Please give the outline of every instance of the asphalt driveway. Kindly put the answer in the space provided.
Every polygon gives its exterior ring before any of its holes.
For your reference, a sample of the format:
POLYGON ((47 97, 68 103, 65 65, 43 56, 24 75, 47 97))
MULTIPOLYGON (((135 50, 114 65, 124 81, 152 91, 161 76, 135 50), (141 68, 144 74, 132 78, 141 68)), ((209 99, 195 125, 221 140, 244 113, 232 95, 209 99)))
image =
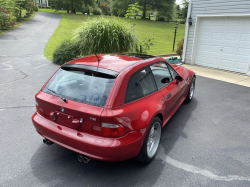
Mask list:
POLYGON ((195 96, 191 103, 182 105, 163 130, 160 148, 156 158, 150 165, 144 165, 132 160, 116 163, 107 163, 93 160, 87 164, 80 163, 77 159, 78 154, 57 145, 47 146, 42 143, 42 137, 36 133, 31 121, 31 117, 35 110, 35 103, 34 96, 49 77, 59 67, 42 56, 45 46, 53 32, 60 22, 60 14, 44 13, 38 13, 32 20, 20 27, 0 37, 0 172, 0 186, 102 186, 165 186, 224 186, 229 187, 242 186, 250 186, 250 88, 220 81, 197 76, 195 96))

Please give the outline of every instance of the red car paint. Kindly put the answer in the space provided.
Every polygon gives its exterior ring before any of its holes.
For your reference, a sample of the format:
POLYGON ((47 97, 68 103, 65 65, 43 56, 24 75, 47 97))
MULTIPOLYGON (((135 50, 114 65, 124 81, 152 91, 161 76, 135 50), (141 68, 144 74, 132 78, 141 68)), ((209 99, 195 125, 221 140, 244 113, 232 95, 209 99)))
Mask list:
POLYGON ((188 94, 189 86, 193 76, 195 76, 193 72, 181 66, 171 65, 183 79, 181 82, 174 80, 166 86, 151 94, 131 102, 124 104, 128 81, 132 74, 148 65, 161 61, 166 62, 164 58, 154 58, 143 60, 139 58, 122 55, 98 55, 100 62, 98 62, 95 55, 90 56, 77 59, 70 62, 67 64, 75 64, 93 66, 108 69, 113 71, 120 72, 115 81, 111 90, 108 98, 104 107, 100 107, 77 102, 69 99, 65 102, 57 96, 48 94, 42 91, 47 82, 40 91, 36 94, 37 110, 32 117, 32 121, 38 133, 45 138, 55 143, 78 153, 89 157, 95 159, 106 161, 119 161, 129 159, 138 155, 144 140, 148 127, 156 115, 161 118, 163 126, 166 124, 183 102, 188 94), (116 138, 105 137, 94 135, 92 130, 93 126, 99 126, 104 123, 120 124, 125 127, 127 133, 124 136, 116 138), (83 125, 78 126, 80 118, 84 118, 83 125), (61 107, 65 108, 66 114, 62 113, 60 110, 61 107), (58 121, 51 120, 52 113, 58 121), (169 100, 166 96, 171 92, 172 96, 169 100), (91 118, 96 120, 87 120, 91 118))

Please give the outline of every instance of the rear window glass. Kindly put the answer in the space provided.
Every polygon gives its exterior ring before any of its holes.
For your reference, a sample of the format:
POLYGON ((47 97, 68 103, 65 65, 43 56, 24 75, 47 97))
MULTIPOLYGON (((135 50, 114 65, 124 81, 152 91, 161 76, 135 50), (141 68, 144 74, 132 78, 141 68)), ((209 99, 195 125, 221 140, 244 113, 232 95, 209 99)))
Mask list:
POLYGON ((104 107, 114 82, 115 78, 109 75, 93 73, 85 71, 67 70, 59 69, 44 88, 42 91, 52 95, 57 95, 49 90, 55 91, 59 95, 67 99, 79 102, 96 106, 104 107))

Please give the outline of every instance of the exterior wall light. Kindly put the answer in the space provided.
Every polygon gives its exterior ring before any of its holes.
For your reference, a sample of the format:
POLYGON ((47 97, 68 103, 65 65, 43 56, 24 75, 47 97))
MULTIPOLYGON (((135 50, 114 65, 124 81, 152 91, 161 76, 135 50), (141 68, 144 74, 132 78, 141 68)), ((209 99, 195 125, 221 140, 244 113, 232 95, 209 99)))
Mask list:
POLYGON ((188 17, 189 26, 192 26, 192 19, 191 14, 189 18, 188 17))

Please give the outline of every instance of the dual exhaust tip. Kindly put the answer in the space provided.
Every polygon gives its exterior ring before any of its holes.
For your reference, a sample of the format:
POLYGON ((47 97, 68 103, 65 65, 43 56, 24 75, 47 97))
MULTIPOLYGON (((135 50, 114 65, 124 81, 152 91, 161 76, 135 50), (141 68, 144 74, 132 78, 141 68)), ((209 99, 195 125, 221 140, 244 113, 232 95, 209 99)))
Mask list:
MULTIPOLYGON (((84 162, 86 165, 91 159, 90 158, 82 155, 79 155, 78 158, 79 163, 80 162, 84 162)), ((43 139, 43 143, 49 146, 53 144, 54 144, 54 143, 46 139, 43 139)))
POLYGON ((54 143, 46 139, 43 139, 43 143, 49 146, 53 144, 54 144, 54 143))
POLYGON ((84 162, 86 165, 91 159, 85 156, 81 155, 78 156, 78 161, 80 162, 84 162))

